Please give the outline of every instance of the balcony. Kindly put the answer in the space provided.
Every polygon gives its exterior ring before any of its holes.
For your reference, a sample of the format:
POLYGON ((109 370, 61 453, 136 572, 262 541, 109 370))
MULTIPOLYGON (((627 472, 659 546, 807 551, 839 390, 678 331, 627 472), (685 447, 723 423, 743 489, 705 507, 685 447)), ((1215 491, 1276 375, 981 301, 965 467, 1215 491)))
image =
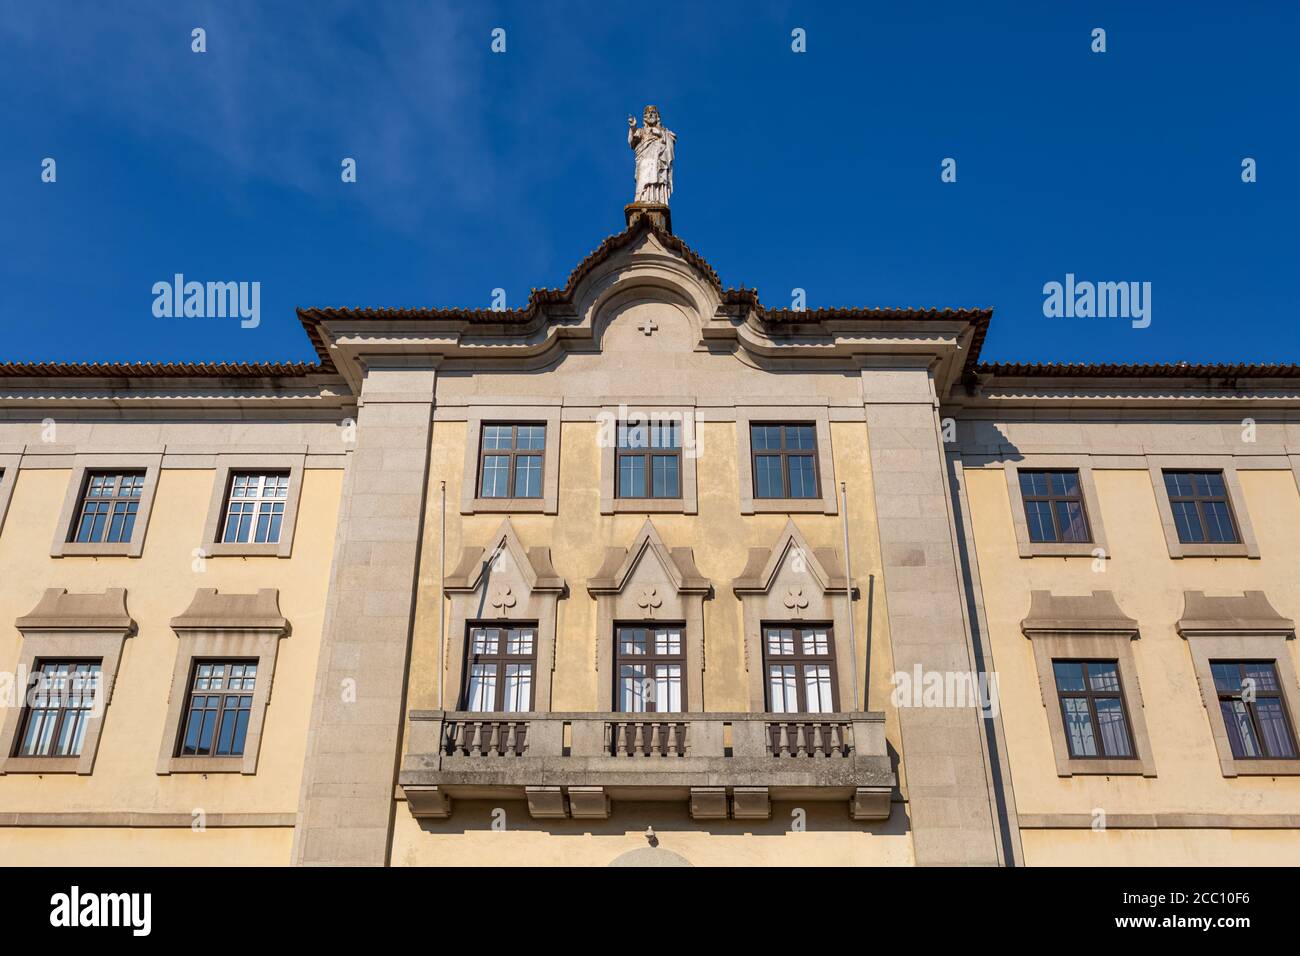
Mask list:
POLYGON ((415 818, 447 818, 454 799, 526 800, 533 818, 607 818, 613 801, 687 802, 694 819, 767 819, 774 801, 844 801, 853 820, 883 820, 889 816, 891 795, 896 781, 886 749, 883 712, 804 714, 746 713, 672 714, 580 713, 491 713, 412 711, 409 737, 398 781, 415 818))

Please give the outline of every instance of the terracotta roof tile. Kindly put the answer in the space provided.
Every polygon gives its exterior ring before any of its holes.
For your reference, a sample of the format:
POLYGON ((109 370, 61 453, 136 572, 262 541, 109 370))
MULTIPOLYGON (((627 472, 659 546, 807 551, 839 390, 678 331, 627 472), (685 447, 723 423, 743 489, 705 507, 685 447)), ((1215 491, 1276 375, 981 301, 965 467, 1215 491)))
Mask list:
POLYGON ((213 377, 236 378, 296 377, 320 373, 328 373, 334 370, 312 363, 245 363, 239 362, 163 363, 150 362, 122 363, 6 362, 0 364, 0 377, 12 378, 23 377, 145 378, 158 377, 213 377))
POLYGON ((976 374, 1000 377, 1050 377, 1071 378, 1094 377, 1133 378, 1300 378, 1300 364, 1259 364, 1245 363, 1231 364, 1167 363, 1133 364, 1103 363, 995 363, 985 362, 974 366, 976 374))

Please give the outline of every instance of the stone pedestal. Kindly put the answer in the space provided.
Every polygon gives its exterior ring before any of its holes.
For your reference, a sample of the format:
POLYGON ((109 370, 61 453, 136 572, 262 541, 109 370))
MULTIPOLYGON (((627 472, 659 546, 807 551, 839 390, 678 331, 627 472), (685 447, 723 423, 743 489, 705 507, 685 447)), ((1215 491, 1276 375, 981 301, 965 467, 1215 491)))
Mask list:
POLYGON ((642 218, 647 218, 659 229, 671 233, 671 213, 668 205, 656 203, 635 202, 625 206, 625 214, 627 225, 631 227, 642 218))

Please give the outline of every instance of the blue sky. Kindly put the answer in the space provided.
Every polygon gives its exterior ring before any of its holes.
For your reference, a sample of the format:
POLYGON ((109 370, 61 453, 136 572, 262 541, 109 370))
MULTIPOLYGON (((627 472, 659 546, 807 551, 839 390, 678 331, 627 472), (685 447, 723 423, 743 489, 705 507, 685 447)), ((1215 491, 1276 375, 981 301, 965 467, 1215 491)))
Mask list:
POLYGON ((1055 361, 1300 361, 1296 158, 1300 153, 1300 5, 1288 2, 818 3, 491 3, 85 2, 0 0, 0 320, 0 360, 302 360, 314 357, 294 314, 295 306, 488 306, 494 287, 522 306, 531 287, 556 286, 605 237, 620 230, 633 185, 625 117, 653 101, 678 137, 674 230, 717 269, 725 285, 755 286, 767 305, 788 307, 793 287, 806 288, 808 305, 993 307, 985 359, 1055 361), (180 271, 189 279, 261 282, 261 325, 250 330, 229 319, 154 318, 152 286, 180 271), (1135 330, 1126 319, 1044 318, 1042 286, 1069 273, 1088 280, 1151 282, 1151 327, 1135 330), (358 182, 340 182, 342 157, 357 159, 358 182), (191 29, 206 29, 208 53, 191 53, 191 29), (1258 183, 1241 182, 1242 158, 1258 161, 1258 183), (57 183, 40 182, 43 158, 57 160, 57 183), (957 160, 957 183, 940 182, 943 158, 957 160), (1107 30, 1105 54, 1090 52, 1092 28, 1107 30), (490 52, 493 28, 506 29, 506 53, 490 52), (806 29, 807 53, 791 52, 793 28, 806 29))

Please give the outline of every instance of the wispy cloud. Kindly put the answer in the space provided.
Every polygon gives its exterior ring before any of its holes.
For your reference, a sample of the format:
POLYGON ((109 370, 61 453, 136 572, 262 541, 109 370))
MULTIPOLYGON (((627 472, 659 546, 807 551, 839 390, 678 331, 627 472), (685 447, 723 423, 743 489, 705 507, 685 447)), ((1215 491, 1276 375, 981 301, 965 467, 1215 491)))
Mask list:
POLYGON ((59 113, 97 115, 162 148, 186 140, 230 166, 238 176, 321 196, 336 190, 342 157, 356 157, 367 203, 381 217, 414 226, 434 206, 474 207, 512 184, 491 162, 482 79, 486 37, 470 37, 463 15, 452 6, 426 2, 355 3, 342 0, 317 0, 289 16, 284 6, 252 2, 183 4, 15 3, 0 20, 0 40, 23 61, 24 87, 49 98, 48 109, 59 113), (191 53, 190 32, 197 26, 207 30, 207 53, 191 53))

